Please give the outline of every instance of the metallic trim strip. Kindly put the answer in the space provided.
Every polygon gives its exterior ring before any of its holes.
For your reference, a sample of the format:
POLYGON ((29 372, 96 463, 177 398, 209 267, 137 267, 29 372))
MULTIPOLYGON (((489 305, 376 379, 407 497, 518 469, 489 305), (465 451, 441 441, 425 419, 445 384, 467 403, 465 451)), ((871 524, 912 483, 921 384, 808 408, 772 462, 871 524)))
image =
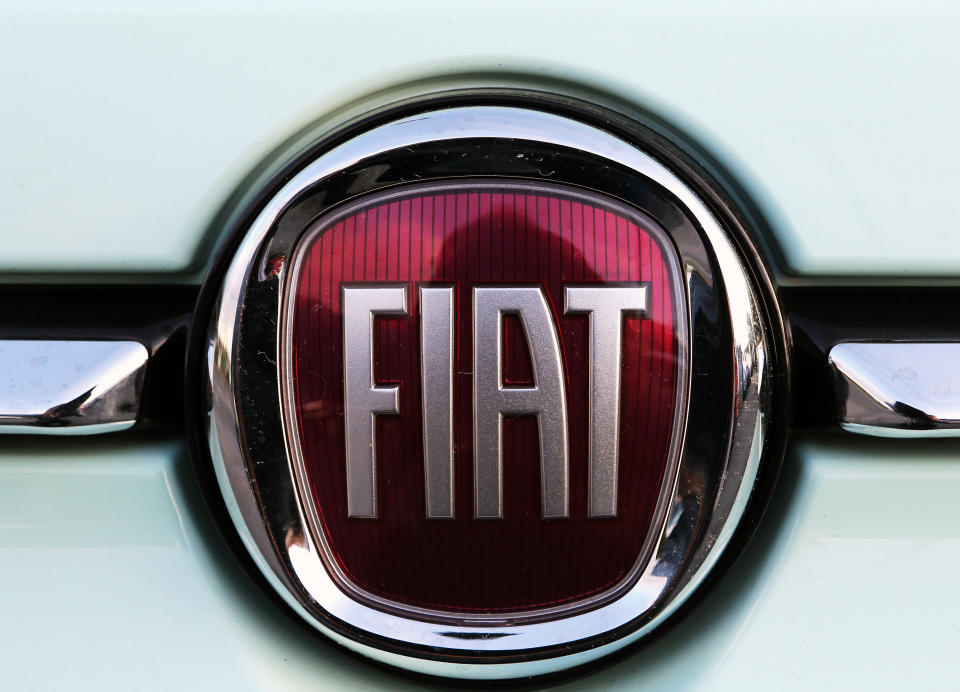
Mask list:
POLYGON ((841 427, 850 432, 879 437, 939 437, 960 436, 960 343, 904 342, 849 342, 835 345, 829 352, 828 362, 835 379, 837 409, 841 427))
POLYGON ((131 428, 137 421, 148 356, 146 346, 134 341, 12 340, 0 340, 0 434, 87 435, 114 432, 131 428))

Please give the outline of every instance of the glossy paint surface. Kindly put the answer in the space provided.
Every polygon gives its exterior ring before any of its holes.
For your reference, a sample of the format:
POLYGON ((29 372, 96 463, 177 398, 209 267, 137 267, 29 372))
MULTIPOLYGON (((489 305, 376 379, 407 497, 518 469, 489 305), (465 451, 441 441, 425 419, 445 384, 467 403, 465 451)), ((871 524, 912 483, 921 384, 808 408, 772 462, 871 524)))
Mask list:
MULTIPOLYGON (((73 687, 159 689, 212 686, 217 689, 365 689, 425 686, 359 662, 301 626, 259 591, 227 551, 207 515, 196 489, 186 451, 177 439, 124 434, 110 439, 13 441, 0 450, 0 590, 4 595, 5 625, 0 631, 5 680, 12 689, 73 687)), ((861 440, 839 434, 798 438, 786 462, 783 479, 758 536, 708 597, 653 644, 559 687, 574 689, 588 683, 608 689, 743 689, 745 679, 755 688, 792 689, 913 686, 938 688, 947 678, 960 642, 952 596, 960 561, 960 533, 953 500, 960 491, 960 445, 953 441, 926 442, 861 440)))
POLYGON ((0 128, 9 135, 0 169, 0 215, 4 220, 1 272, 145 272, 186 276, 207 260, 206 229, 216 211, 246 173, 298 129, 362 96, 431 75, 473 71, 494 77, 509 71, 574 81, 608 91, 654 111, 688 130, 738 175, 769 217, 790 269, 801 274, 952 275, 960 262, 954 182, 960 145, 954 131, 960 112, 960 90, 951 87, 960 68, 954 39, 960 26, 956 3, 865 2, 766 3, 753 0, 663 2, 519 3, 502 0, 451 8, 440 0, 394 3, 363 0, 352 3, 167 1, 69 3, 47 0, 0 6, 0 87, 5 95, 0 128))

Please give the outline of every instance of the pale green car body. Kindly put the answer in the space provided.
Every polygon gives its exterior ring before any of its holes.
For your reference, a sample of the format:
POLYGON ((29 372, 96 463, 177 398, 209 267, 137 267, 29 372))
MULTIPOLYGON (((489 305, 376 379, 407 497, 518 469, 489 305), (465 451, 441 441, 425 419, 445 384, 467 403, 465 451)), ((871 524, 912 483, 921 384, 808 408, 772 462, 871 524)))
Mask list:
MULTIPOLYGON (((677 124, 733 172, 765 215, 784 260, 781 282, 931 283, 960 278, 958 183, 960 103, 960 11, 948 3, 853 3, 670 2, 300 3, 141 2, 29 3, 18 0, 0 6, 0 127, 5 134, 0 163, 0 280, 11 283, 135 281, 198 284, 216 243, 206 229, 245 175, 281 143, 318 118, 336 119, 356 101, 417 90, 416 80, 439 77, 454 86, 462 75, 569 82, 610 93, 677 124)), ((367 665, 300 627, 253 583, 219 537, 200 496, 183 435, 130 433, 96 438, 0 438, 0 668, 5 689, 352 689, 425 684, 367 665)), ((830 429, 793 434, 777 491, 755 539, 717 585, 668 633, 569 683, 613 689, 945 688, 955 685, 960 638, 960 514, 960 445, 952 441, 874 440, 830 429)))

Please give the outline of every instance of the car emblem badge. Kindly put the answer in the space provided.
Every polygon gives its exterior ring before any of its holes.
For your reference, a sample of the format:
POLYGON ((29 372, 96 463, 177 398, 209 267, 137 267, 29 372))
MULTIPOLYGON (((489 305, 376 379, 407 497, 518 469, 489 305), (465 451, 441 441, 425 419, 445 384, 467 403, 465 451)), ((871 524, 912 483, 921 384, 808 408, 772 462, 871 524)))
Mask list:
POLYGON ((712 189, 641 124, 596 127, 587 111, 562 113, 490 98, 488 104, 438 108, 426 101, 385 112, 376 123, 315 140, 258 191, 252 210, 229 221, 235 231, 204 289, 207 319, 192 340, 203 414, 196 427, 202 467, 215 479, 227 522, 264 578, 298 614, 334 640, 378 660, 419 672, 473 678, 511 678, 556 671, 600 657, 656 630, 702 583, 741 526, 761 480, 776 470, 782 434, 770 413, 782 400, 785 374, 783 329, 763 270, 737 217, 708 196, 712 189))

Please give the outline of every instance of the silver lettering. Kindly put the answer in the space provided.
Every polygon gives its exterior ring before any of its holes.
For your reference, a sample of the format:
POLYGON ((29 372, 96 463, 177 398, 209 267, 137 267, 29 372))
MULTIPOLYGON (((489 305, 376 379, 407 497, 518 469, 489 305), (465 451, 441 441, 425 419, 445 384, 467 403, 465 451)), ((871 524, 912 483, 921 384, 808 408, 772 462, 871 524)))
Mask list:
POLYGON ((375 380, 373 354, 374 322, 377 315, 407 315, 407 286, 375 287, 360 287, 344 286, 342 290, 343 332, 344 401, 346 448, 347 503, 349 517, 373 518, 377 516, 376 445, 376 415, 399 414, 399 386, 377 387, 375 380))
POLYGON ((567 517, 569 513, 569 472, 566 395, 558 336, 549 305, 542 289, 530 287, 475 287, 473 294, 474 378, 474 450, 475 516, 479 518, 503 518, 503 419, 505 415, 536 415, 539 427, 543 518, 567 517), (503 317, 507 314, 516 314, 523 326, 530 352, 534 375, 534 387, 505 387, 502 374, 502 339, 503 317))
POLYGON ((619 444, 622 320, 625 312, 644 314, 647 310, 647 286, 630 287, 565 287, 565 314, 587 314, 589 318, 590 341, 589 396, 590 419, 589 436, 590 441, 588 511, 588 517, 614 517, 617 513, 617 495, 619 444))
POLYGON ((426 512, 427 518, 454 518, 453 386, 454 330, 454 288, 449 286, 439 287, 421 287, 419 292, 421 323, 421 364, 426 512))
MULTIPOLYGON (((542 505, 545 519, 569 516, 569 461, 566 396, 558 334, 546 296, 542 288, 484 286, 473 289, 474 425, 475 517, 503 518, 503 424, 504 416, 535 415, 539 426, 542 505), (530 351, 535 383, 531 387, 505 386, 503 372, 503 316, 516 315, 522 325, 530 351)), ((408 315, 407 286, 364 287, 344 286, 342 295, 344 350, 344 391, 348 516, 374 519, 377 515, 376 415, 399 415, 399 386, 377 386, 374 374, 374 326, 377 315, 408 315)), ((595 518, 617 516, 622 332, 622 322, 625 312, 644 316, 648 309, 648 286, 616 287, 565 287, 565 314, 589 316, 589 466, 588 517, 595 518)), ((455 515, 454 478, 453 409, 455 341, 454 322, 455 289, 451 286, 425 286, 419 291, 426 517, 452 519, 455 515)))

